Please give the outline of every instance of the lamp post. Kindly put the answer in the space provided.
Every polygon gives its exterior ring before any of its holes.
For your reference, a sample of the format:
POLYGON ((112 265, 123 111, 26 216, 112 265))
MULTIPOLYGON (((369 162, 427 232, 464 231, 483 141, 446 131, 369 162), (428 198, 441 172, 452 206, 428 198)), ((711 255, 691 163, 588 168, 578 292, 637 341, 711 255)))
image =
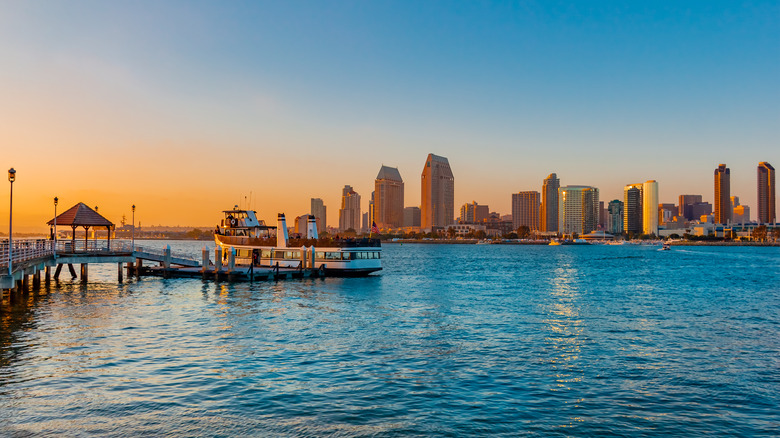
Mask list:
POLYGON ((12 277, 12 217, 13 195, 13 183, 15 180, 15 175, 16 171, 11 167, 8 172, 8 177, 10 184, 10 197, 9 220, 9 230, 8 253, 8 275, 12 277))
POLYGON ((135 225, 134 218, 134 214, 136 207, 133 203, 132 208, 132 228, 131 232, 132 238, 132 251, 134 251, 134 235, 135 225))
POLYGON ((54 200, 54 243, 53 254, 56 259, 57 239, 57 213, 58 197, 55 197, 54 200))

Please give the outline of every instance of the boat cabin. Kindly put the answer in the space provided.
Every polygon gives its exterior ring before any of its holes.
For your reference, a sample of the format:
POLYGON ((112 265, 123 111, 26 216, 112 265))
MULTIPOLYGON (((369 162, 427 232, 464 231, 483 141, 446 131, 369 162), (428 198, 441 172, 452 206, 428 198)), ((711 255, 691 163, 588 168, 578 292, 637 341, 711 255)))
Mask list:
POLYGON ((267 226, 264 221, 257 219, 256 211, 250 210, 240 210, 237 206, 232 210, 223 211, 225 216, 216 230, 216 234, 227 236, 242 236, 258 238, 271 237, 275 236, 276 226, 267 226))

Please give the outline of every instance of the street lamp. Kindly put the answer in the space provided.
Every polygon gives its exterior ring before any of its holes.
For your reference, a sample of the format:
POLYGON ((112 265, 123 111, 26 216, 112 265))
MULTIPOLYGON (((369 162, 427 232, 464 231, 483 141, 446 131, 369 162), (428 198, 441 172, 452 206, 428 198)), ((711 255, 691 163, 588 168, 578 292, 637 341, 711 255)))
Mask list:
POLYGON ((57 236, 57 213, 58 197, 55 197, 54 200, 54 243, 53 254, 56 258, 57 236))
POLYGON ((134 214, 136 207, 133 203, 132 208, 132 231, 131 229, 132 235, 132 249, 134 252, 134 235, 135 225, 134 218, 134 214))
POLYGON ((12 216, 13 194, 13 183, 15 180, 15 175, 16 171, 11 167, 8 172, 8 177, 10 184, 10 197, 9 220, 9 226, 8 259, 8 275, 11 276, 13 271, 12 270, 12 216))

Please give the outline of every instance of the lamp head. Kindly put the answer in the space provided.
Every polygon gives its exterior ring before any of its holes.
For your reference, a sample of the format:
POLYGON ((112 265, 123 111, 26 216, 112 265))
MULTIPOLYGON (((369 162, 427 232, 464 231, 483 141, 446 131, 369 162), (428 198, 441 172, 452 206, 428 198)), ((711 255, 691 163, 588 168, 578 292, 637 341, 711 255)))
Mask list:
POLYGON ((13 183, 15 180, 15 175, 16 171, 12 168, 10 168, 8 172, 8 178, 11 183, 13 183))
POLYGON ((57 206, 58 204, 58 197, 55 197, 54 200, 54 205, 57 206))
POLYGON ((132 207, 132 211, 134 212, 136 207, 133 203, 132 207))

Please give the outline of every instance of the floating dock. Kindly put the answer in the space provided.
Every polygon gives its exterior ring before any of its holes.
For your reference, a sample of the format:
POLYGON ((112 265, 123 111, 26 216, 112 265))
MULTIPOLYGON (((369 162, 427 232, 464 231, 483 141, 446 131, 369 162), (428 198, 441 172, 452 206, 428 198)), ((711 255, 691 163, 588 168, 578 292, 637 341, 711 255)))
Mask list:
POLYGON ((232 270, 209 268, 205 269, 197 267, 174 267, 155 266, 151 267, 140 267, 137 276, 153 276, 167 278, 201 278, 205 280, 226 281, 230 282, 237 281, 273 281, 294 279, 317 278, 325 278, 325 271, 321 269, 310 269, 275 267, 260 267, 238 266, 232 270))

